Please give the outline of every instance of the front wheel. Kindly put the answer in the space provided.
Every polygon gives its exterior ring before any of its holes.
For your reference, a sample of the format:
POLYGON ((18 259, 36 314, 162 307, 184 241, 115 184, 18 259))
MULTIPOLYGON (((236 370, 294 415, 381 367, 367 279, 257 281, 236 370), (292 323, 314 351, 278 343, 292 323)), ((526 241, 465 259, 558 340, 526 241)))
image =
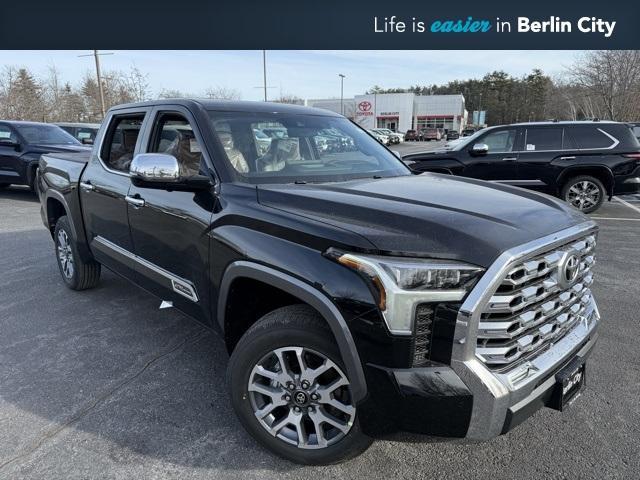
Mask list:
POLYGON ((352 399, 350 383, 333 336, 323 320, 313 309, 303 305, 295 305, 278 309, 264 316, 246 332, 234 350, 229 363, 228 377, 233 407, 245 429, 261 444, 275 453, 296 463, 314 465, 337 463, 356 456, 368 448, 372 440, 361 431, 358 421, 356 407, 352 399))
POLYGON ((63 216, 57 221, 54 232, 54 238, 57 261, 61 275, 66 286, 74 290, 83 290, 95 287, 99 281, 101 270, 101 265, 93 260, 89 261, 85 261, 79 256, 72 230, 69 223, 67 216, 63 216))
POLYGON ((575 177, 566 182, 562 189, 561 196, 566 202, 584 213, 591 213, 597 210, 603 204, 606 194, 606 189, 600 180, 594 177, 586 175, 575 177))

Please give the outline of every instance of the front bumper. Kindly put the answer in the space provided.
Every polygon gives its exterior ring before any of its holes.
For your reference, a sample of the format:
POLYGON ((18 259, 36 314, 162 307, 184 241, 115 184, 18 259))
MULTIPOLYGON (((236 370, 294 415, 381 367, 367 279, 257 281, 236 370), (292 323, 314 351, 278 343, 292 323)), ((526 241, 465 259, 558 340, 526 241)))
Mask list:
POLYGON ((547 351, 508 373, 500 374, 492 372, 476 357, 463 362, 453 362, 452 367, 471 391, 474 399, 471 417, 466 437, 477 440, 486 440, 504 433, 524 420, 539 408, 548 405, 549 398, 555 388, 555 374, 577 356, 586 359, 590 354, 598 336, 597 329, 600 318, 594 301, 590 311, 585 315, 585 319, 547 351))

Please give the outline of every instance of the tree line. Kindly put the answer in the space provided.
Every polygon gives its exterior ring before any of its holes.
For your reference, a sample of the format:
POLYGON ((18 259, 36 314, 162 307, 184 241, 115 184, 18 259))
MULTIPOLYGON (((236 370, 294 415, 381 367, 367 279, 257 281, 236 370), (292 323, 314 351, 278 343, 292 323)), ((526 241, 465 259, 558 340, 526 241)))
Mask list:
POLYGON ((581 55, 559 75, 553 78, 536 69, 521 77, 515 77, 503 71, 493 71, 479 79, 457 80, 441 85, 414 85, 407 88, 385 89, 376 85, 366 93, 400 93, 411 92, 422 95, 443 94, 464 94, 467 111, 483 110, 487 112, 486 122, 491 125, 554 119, 563 120, 577 120, 597 118, 604 120, 629 121, 640 121, 640 51, 591 51, 581 55))
MULTIPOLYGON (((50 122, 102 122, 102 112, 100 94, 97 80, 94 74, 87 72, 76 86, 62 79, 55 66, 49 67, 46 74, 39 77, 24 67, 6 66, 0 70, 0 118, 5 119, 50 122)), ((102 82, 105 106, 105 111, 115 105, 158 98, 201 97, 223 99, 240 99, 240 94, 237 90, 223 87, 210 87, 198 94, 190 94, 175 90, 163 90, 153 97, 149 86, 148 75, 134 66, 128 71, 103 71, 102 82)))

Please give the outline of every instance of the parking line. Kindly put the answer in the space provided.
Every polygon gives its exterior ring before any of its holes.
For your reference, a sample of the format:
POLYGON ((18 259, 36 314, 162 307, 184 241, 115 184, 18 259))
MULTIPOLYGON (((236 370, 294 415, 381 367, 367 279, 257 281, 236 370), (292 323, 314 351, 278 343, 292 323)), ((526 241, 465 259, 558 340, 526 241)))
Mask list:
POLYGON ((630 221, 635 221, 640 222, 640 218, 623 218, 611 217, 607 217, 591 216, 592 219, 601 220, 611 220, 630 221))
POLYGON ((618 197, 614 197, 615 199, 624 205, 634 210, 639 213, 640 213, 640 208, 639 208, 624 200, 618 197))

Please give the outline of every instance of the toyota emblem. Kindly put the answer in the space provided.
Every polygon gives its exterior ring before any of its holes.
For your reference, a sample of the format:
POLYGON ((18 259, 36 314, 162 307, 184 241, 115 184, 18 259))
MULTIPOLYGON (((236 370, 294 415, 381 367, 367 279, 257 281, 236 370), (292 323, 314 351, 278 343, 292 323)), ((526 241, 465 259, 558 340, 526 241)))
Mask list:
POLYGON ((558 277, 560 285, 565 288, 571 286, 578 276, 580 264, 580 259, 574 254, 570 253, 565 255, 559 266, 558 277))
POLYGON ((371 110, 372 106, 371 102, 367 101, 363 101, 358 104, 358 108, 360 111, 367 112, 371 110))

